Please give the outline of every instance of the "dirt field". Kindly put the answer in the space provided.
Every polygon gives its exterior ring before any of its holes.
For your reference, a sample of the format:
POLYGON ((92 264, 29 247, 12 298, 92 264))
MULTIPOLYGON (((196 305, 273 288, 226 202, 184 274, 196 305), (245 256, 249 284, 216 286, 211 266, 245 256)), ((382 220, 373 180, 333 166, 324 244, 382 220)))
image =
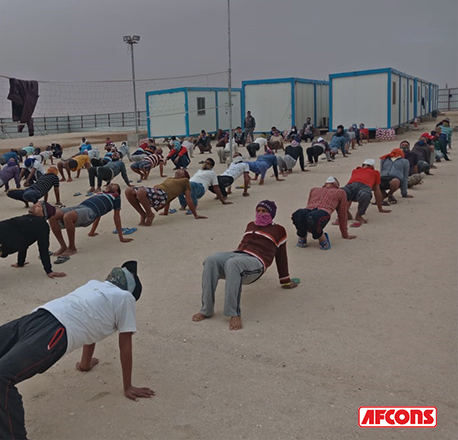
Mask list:
MULTIPOLYGON (((2 278, 0 324, 20 316, 47 301, 66 294, 91 279, 104 279, 112 267, 128 259, 137 259, 144 288, 137 310, 138 333, 134 337, 134 386, 149 386, 158 393, 153 399, 131 402, 123 396, 116 335, 100 343, 95 352, 101 364, 85 375, 74 370, 81 353, 71 352, 49 371, 21 384, 29 436, 35 440, 53 439, 258 440, 341 440, 374 439, 451 440, 457 438, 457 199, 458 132, 455 136, 450 162, 437 164, 437 170, 411 191, 414 199, 399 199, 390 214, 380 214, 373 205, 367 212, 368 224, 354 231, 357 240, 342 240, 337 226, 327 226, 333 248, 325 253, 313 242, 306 250, 295 247, 295 231, 290 219, 293 210, 305 206, 310 188, 322 185, 330 174, 345 184, 352 170, 367 158, 379 159, 406 138, 413 144, 422 132, 433 128, 433 121, 393 142, 363 144, 347 159, 338 156, 334 164, 322 161, 308 173, 295 172, 280 184, 270 177, 262 188, 254 182, 248 198, 243 198, 239 189, 230 198, 235 204, 224 207, 208 193, 199 203, 198 212, 210 218, 198 221, 179 212, 167 217, 158 216, 150 228, 141 228, 131 236, 135 242, 123 244, 112 233, 114 226, 110 214, 101 221, 97 238, 87 237, 88 230, 77 230, 78 253, 67 263, 53 268, 69 273, 66 279, 52 280, 45 276, 35 245, 28 254, 29 266, 13 270, 14 256, 0 260, 2 278), (276 221, 287 228, 290 275, 301 278, 300 287, 290 291, 280 289, 275 264, 257 283, 243 288, 242 303, 243 330, 235 332, 228 330, 228 319, 222 316, 224 281, 218 290, 215 317, 197 324, 190 319, 200 308, 202 260, 211 253, 235 249, 259 201, 268 197, 279 205, 276 221), (439 423, 435 429, 362 429, 357 426, 359 406, 437 406, 439 423)), ((86 170, 78 181, 61 184, 62 202, 70 207, 81 202, 89 186, 86 170)), ((0 192, 1 220, 26 213, 21 203, 9 199, 0 192)), ((134 227, 138 222, 137 215, 124 199, 122 212, 123 226, 134 227)), ((203 156, 196 153, 189 171, 194 172, 203 156)), ((156 170, 151 171, 150 186, 161 181, 156 170)), ((458 113, 451 113, 452 125, 458 125, 458 113)), ((224 171, 224 165, 217 164, 216 172, 224 171)), ((58 247, 52 236, 52 250, 58 247)), ((165 173, 172 175, 170 164, 165 173)))

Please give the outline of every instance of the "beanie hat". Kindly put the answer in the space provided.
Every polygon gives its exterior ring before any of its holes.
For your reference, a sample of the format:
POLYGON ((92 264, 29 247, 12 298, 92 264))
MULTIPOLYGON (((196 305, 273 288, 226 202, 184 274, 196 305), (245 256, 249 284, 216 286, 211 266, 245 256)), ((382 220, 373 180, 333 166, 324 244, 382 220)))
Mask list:
POLYGON ((35 160, 35 158, 29 158, 24 161, 24 166, 27 168, 31 167, 33 164, 35 160))
POLYGON ((268 210, 271 215, 272 219, 274 219, 276 215, 277 209, 277 207, 274 201, 267 200, 263 200, 257 204, 256 208, 261 207, 259 206, 263 207, 268 210))

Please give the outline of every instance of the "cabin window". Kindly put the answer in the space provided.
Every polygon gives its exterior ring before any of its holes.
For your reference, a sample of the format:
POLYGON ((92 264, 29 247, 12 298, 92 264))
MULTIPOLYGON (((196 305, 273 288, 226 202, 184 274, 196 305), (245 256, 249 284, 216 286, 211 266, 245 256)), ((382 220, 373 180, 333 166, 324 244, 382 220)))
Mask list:
POLYGON ((392 105, 395 105, 396 103, 396 83, 394 80, 392 83, 392 105))
POLYGON ((197 115, 199 116, 206 115, 205 104, 205 97, 197 97, 197 115))
POLYGON ((413 87, 414 86, 410 85, 410 103, 414 102, 413 101, 413 87))

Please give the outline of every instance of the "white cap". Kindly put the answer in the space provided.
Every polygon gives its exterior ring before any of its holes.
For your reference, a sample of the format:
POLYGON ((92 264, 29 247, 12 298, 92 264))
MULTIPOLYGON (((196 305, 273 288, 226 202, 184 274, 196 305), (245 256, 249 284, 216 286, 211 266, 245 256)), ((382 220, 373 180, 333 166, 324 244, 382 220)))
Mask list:
POLYGON ((363 166, 364 164, 367 165, 374 167, 375 165, 375 160, 373 159, 367 159, 363 162, 363 166))
POLYGON ((317 140, 317 142, 321 142, 325 140, 324 139, 323 137, 319 137, 317 140))
POLYGON ((335 183, 336 181, 336 180, 333 176, 329 176, 326 180, 325 184, 326 183, 335 183))
POLYGON ((232 163, 236 164, 237 163, 243 162, 245 159, 241 156, 236 156, 235 158, 234 156, 232 163))

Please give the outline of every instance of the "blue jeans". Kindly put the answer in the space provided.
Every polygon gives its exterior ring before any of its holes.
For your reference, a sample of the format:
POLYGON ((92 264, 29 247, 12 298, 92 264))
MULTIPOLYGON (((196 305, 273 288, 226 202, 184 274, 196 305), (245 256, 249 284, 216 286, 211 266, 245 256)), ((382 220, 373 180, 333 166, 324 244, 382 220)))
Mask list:
MULTIPOLYGON (((202 198, 206 191, 204 185, 200 183, 194 182, 190 182, 191 188, 191 198, 195 206, 196 207, 197 207, 199 198, 202 198)), ((184 194, 182 194, 178 196, 181 207, 186 207, 187 203, 184 194)))

